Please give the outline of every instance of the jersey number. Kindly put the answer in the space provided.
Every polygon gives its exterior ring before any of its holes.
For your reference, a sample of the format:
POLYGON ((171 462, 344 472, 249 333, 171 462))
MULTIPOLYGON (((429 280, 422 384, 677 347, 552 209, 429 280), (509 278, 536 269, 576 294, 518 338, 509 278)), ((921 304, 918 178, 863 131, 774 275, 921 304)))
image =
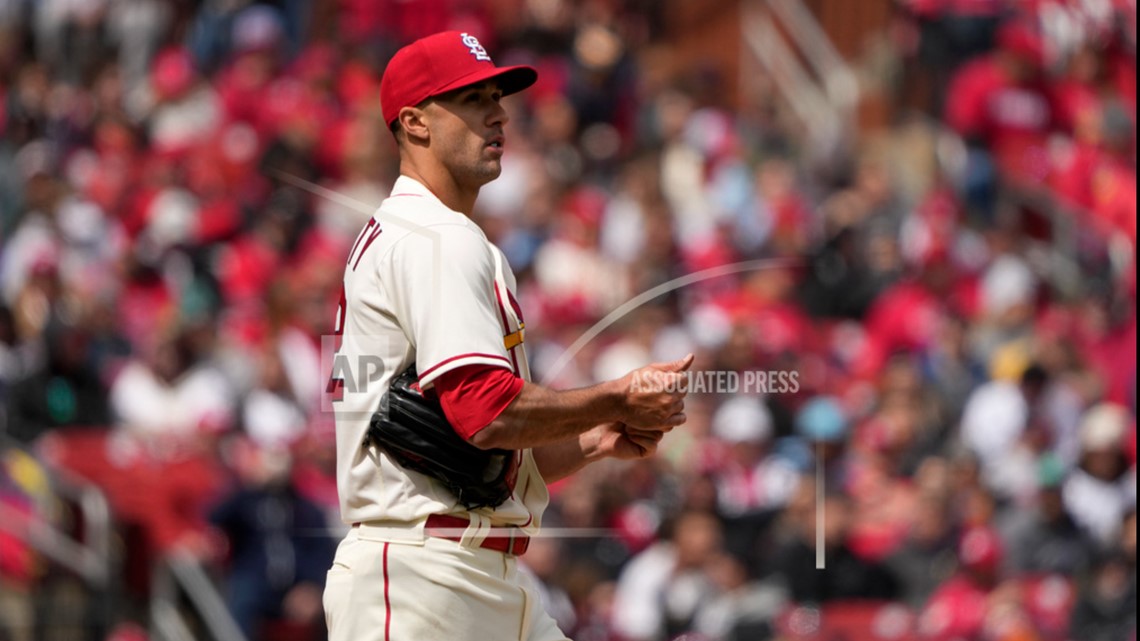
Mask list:
POLYGON ((335 366, 336 356, 340 353, 345 322, 346 308, 346 297, 345 290, 342 284, 334 325, 334 365, 326 389, 326 393, 331 401, 338 402, 343 400, 345 387, 344 379, 336 375, 338 370, 335 366))

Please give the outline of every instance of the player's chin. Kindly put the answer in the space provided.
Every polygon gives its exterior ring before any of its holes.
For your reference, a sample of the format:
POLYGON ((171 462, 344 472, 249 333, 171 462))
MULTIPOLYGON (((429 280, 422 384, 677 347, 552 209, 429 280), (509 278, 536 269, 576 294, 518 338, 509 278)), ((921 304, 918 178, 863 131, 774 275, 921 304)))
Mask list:
POLYGON ((502 172, 502 167, 501 162, 497 159, 482 161, 476 170, 479 179, 485 184, 498 178, 502 172))

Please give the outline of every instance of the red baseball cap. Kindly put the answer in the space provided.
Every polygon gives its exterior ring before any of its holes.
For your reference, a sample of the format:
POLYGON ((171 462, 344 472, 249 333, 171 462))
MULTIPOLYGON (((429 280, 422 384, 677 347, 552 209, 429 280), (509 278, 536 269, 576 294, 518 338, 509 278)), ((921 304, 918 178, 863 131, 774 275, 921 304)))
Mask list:
POLYGON ((1038 66, 1045 64, 1046 59, 1045 43, 1040 33, 1032 26, 1020 20, 1014 19, 1001 25, 998 31, 997 40, 999 47, 1021 57, 1038 66))
POLYGON ((964 532, 959 542, 958 551, 959 560, 962 565, 973 570, 995 571, 1001 563, 1003 556, 1003 546, 1000 536, 991 528, 984 526, 975 526, 964 532))
POLYGON ((381 107, 386 124, 391 128, 402 108, 416 105, 433 96, 494 78, 498 80, 504 96, 515 93, 532 85, 537 79, 536 69, 524 65, 497 67, 476 37, 465 32, 447 31, 422 38, 400 49, 389 62, 381 81, 381 107))

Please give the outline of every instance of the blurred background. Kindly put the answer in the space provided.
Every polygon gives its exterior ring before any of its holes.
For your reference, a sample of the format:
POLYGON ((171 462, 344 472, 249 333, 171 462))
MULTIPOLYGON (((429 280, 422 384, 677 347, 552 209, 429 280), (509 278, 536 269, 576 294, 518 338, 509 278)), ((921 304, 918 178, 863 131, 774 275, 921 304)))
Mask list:
POLYGON ((337 514, 332 416, 321 408, 320 336, 330 334, 347 246, 396 178, 395 146, 380 119, 378 80, 391 53, 414 38, 451 27, 477 34, 498 64, 529 63, 541 71, 538 85, 508 101, 511 118, 502 178, 483 189, 475 216, 517 272, 534 377, 560 387, 584 385, 693 350, 698 371, 797 371, 799 385, 786 393, 689 396, 689 424, 666 437, 659 457, 638 463, 600 463, 555 486, 546 526, 610 529, 612 536, 536 540, 522 561, 542 584, 547 608, 576 641, 954 640, 973 641, 1128 641, 1136 639, 1136 3, 1127 0, 0 0, 0 640, 318 641, 324 637, 320 595, 333 547, 344 531, 337 514), (770 256, 785 264, 706 280, 659 297, 622 318, 556 370, 561 355, 587 328, 630 297, 683 274, 770 256), (815 570, 816 466, 824 468, 826 570, 815 570))

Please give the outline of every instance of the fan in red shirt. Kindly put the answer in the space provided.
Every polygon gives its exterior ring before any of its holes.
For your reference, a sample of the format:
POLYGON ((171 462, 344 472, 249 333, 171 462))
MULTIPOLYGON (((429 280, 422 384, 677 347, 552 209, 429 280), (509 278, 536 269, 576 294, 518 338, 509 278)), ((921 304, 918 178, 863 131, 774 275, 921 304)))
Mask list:
POLYGON ((956 639, 973 640, 980 638, 987 619, 987 602, 998 581, 998 572, 1003 554, 1001 541, 993 530, 983 527, 975 527, 965 532, 959 543, 958 552, 960 571, 940 587, 932 596, 920 616, 919 625, 920 638, 944 641, 956 639))
MULTIPOLYGON (((1037 183, 1048 175, 1049 165, 1047 143, 1049 135, 1059 129, 1059 118, 1043 76, 1044 45, 1041 37, 1034 28, 1019 21, 1011 21, 1002 25, 998 34, 998 48, 991 54, 968 63, 960 69, 951 81, 946 106, 946 122, 965 139, 973 151, 971 172, 975 190, 991 190, 998 176, 1019 183, 1037 183), (991 155, 995 168, 991 171, 986 153, 991 155)), ((979 200, 985 192, 975 191, 974 204, 989 212, 993 200, 979 200)))

